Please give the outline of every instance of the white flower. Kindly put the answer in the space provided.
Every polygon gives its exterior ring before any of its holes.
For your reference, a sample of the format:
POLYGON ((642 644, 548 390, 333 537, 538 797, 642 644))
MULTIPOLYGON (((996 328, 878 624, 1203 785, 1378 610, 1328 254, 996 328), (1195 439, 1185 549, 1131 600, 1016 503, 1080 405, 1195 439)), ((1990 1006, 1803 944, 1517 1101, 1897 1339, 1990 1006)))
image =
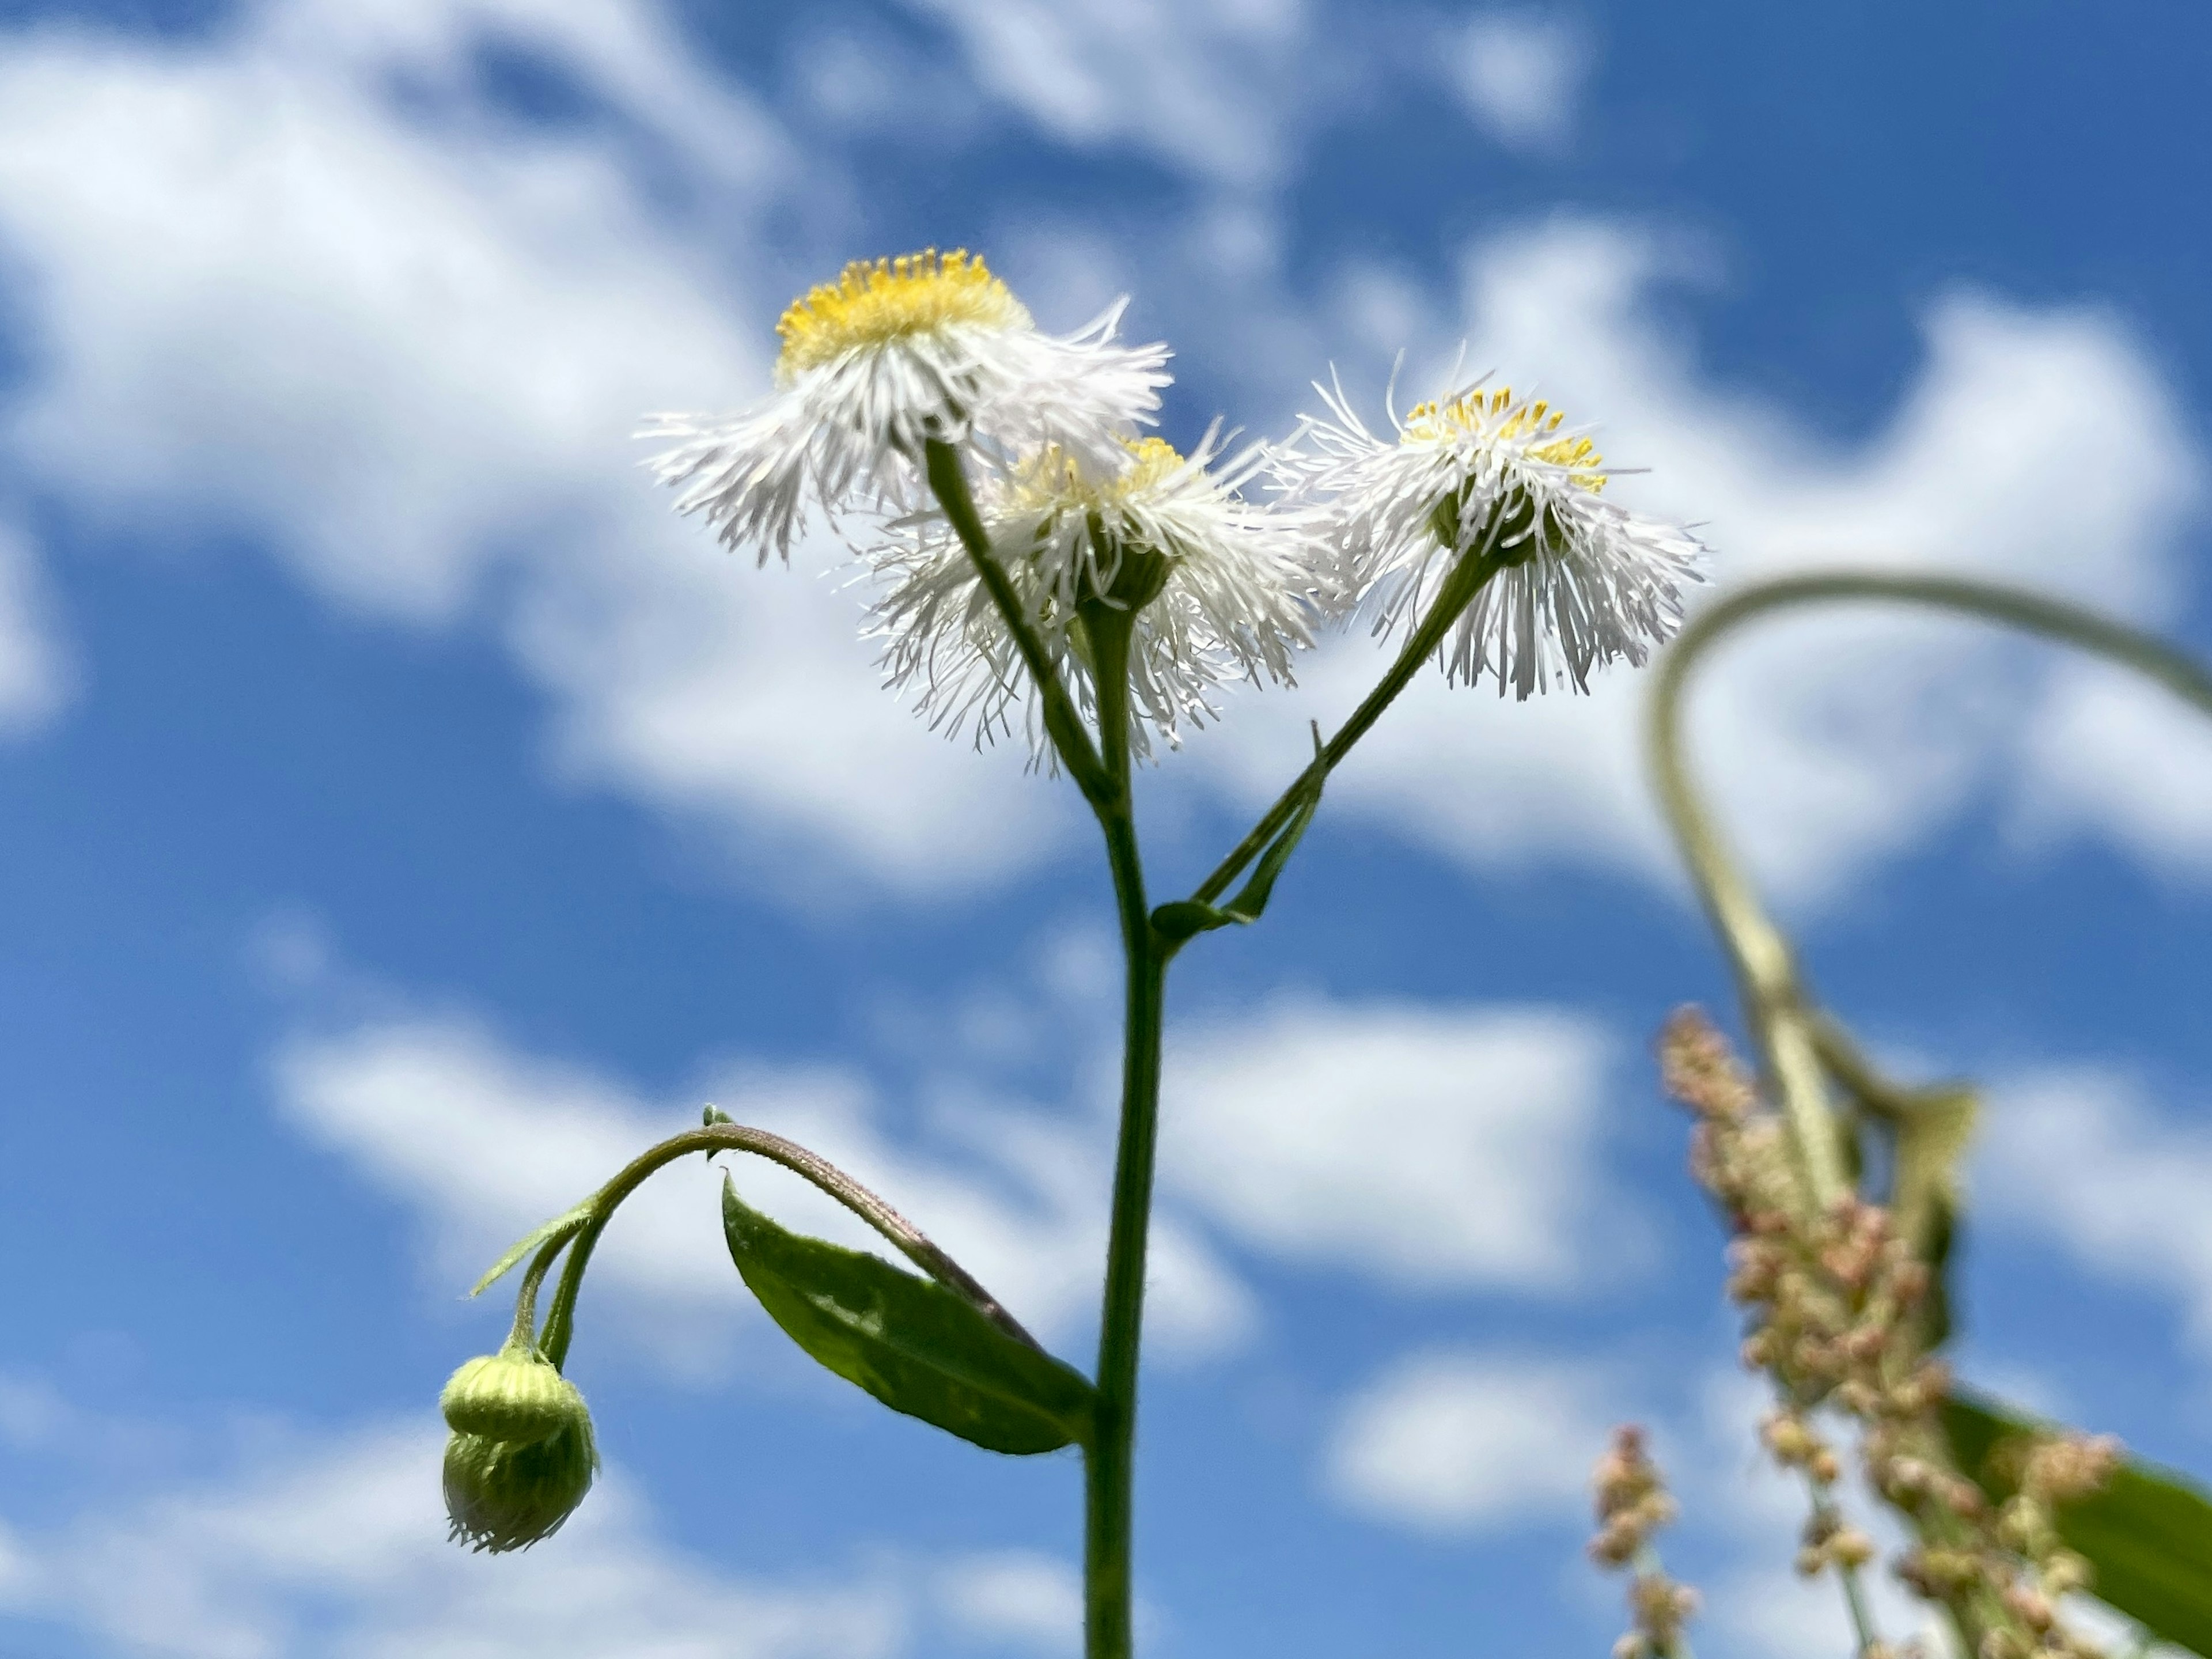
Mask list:
POLYGON ((1339 389, 1319 388, 1332 418, 1308 420, 1297 447, 1279 458, 1276 475, 1292 501, 1331 497, 1349 592, 1373 615, 1377 633, 1416 629, 1462 560, 1480 557, 1496 567, 1455 626, 1444 648, 1447 678, 1473 682, 1486 672, 1522 699, 1558 684, 1586 692, 1590 669, 1621 659, 1638 666, 1681 625, 1680 586, 1701 577, 1702 544, 1683 530, 1636 516, 1602 495, 1608 475, 1588 436, 1560 430, 1564 417, 1546 404, 1478 386, 1442 402, 1421 404, 1398 422, 1395 442, 1370 434, 1339 389))
POLYGON ((1026 309, 978 258, 933 252, 848 265, 836 283, 818 286, 792 304, 781 319, 775 393, 745 412, 721 421, 684 415, 653 416, 644 435, 680 441, 652 463, 660 481, 684 488, 678 511, 703 513, 732 550, 748 545, 786 557, 812 504, 833 518, 844 508, 915 506, 923 441, 978 439, 1000 453, 1051 443, 1103 463, 1119 450, 1119 436, 1157 410, 1168 352, 1161 344, 1132 349, 1113 345, 1121 304, 1067 337, 1039 333, 1026 309))
MULTIPOLYGON (((1207 693, 1229 680, 1291 682, 1291 653, 1312 644, 1310 620, 1331 599, 1330 554, 1315 535, 1316 516, 1245 502, 1234 493, 1267 459, 1257 445, 1209 473, 1220 448, 1217 427, 1187 459, 1157 437, 1127 443, 1119 469, 1103 476, 1066 451, 1049 447, 982 484, 977 505, 1000 562, 1081 712, 1096 720, 1096 684, 1079 608, 1097 602, 1135 611, 1130 654, 1132 752, 1149 757, 1152 731, 1175 746, 1185 721, 1196 726, 1215 714, 1207 693)), ((1034 755, 1050 763, 1037 702, 1006 624, 950 524, 934 511, 890 526, 891 538, 871 556, 886 589, 873 609, 889 684, 918 688, 917 708, 933 725, 953 732, 971 726, 978 744, 1012 729, 1012 708, 1021 702, 1034 755)))

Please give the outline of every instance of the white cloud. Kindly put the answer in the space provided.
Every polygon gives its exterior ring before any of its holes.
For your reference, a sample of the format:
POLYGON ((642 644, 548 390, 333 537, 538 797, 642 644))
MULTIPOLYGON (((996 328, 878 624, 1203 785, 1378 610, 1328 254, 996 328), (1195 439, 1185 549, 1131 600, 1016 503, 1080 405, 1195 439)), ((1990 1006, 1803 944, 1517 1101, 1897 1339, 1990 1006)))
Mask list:
MULTIPOLYGON (((1066 818, 1054 791, 1021 784, 1011 751, 982 761, 931 735, 878 690, 849 595, 806 573, 751 572, 673 515, 639 471, 629 434, 642 410, 730 403, 764 380, 756 305, 719 291, 699 251, 654 222, 612 145, 472 118, 434 125, 390 101, 389 76, 490 27, 525 31, 580 76, 799 195, 805 190, 765 120, 734 92, 702 82, 643 4, 555 13, 422 4, 333 34, 329 17, 270 6, 210 43, 166 48, 58 31, 16 37, 0 68, 0 228, 29 275, 34 382, 5 432, 20 463, 116 526, 143 533, 237 527, 262 538, 305 583, 343 606, 419 626, 448 626, 486 609, 528 676, 553 697, 557 755, 571 775, 738 833, 752 860, 804 893, 823 869, 862 866, 891 885, 921 890, 996 879, 1049 851, 1066 818)), ((739 220, 760 210, 740 191, 726 198, 739 220)))
POLYGON ((1014 1647, 1047 1656, 1079 1653, 1082 1645, 1084 1614, 1083 1585, 1074 1566, 1061 1559, 1029 1549, 980 1554, 951 1563, 938 1575, 937 1599, 945 1621, 976 1642, 995 1647, 1014 1647))
POLYGON ((220 1483, 150 1496, 52 1531, 16 1534, 0 1553, 0 1607, 76 1628, 109 1651, 183 1659, 253 1659, 308 1650, 341 1659, 512 1659, 554 1652, 582 1659, 652 1653, 678 1659, 878 1659, 902 1647, 908 1615, 896 1585, 866 1581, 790 1588, 728 1580, 658 1541, 639 1501, 617 1471, 604 1480, 561 1535, 520 1556, 471 1555, 446 1540, 438 1498, 443 1426, 409 1425, 357 1432, 334 1444, 304 1448, 220 1483))
MULTIPOLYGON (((1486 243, 1470 260, 1463 303, 1468 361, 1594 422, 1609 461, 1653 471, 1614 486, 1634 506, 1705 526, 1721 586, 1813 565, 1960 569, 2045 586, 2136 616, 2157 615, 2177 589, 2172 544, 2202 496, 2203 463, 2159 374, 2123 325, 2095 310, 2027 310, 1965 290, 1938 298, 1924 317, 1924 365, 1889 420, 1856 447, 1823 440, 1784 410, 1706 380, 1660 318, 1657 289, 1690 268, 1681 250, 1618 224, 1563 216, 1486 243)), ((1900 854, 1943 822, 2014 752, 2036 708, 2033 684, 1983 629, 1863 610, 1772 623, 1723 652, 1692 700, 1692 750, 1729 830, 1768 886, 1798 903, 1835 896, 1877 861, 1900 854)), ((1675 862, 1647 796, 1639 749, 1644 679, 1616 672, 1590 697, 1508 704, 1423 679, 1337 776, 1331 804, 1480 870, 1571 860, 1672 882, 1675 862)), ((1361 638, 1324 652, 1300 694, 1247 700, 1222 736, 1193 745, 1239 771, 1255 803, 1279 787, 1303 757, 1305 720, 1339 720, 1380 669, 1375 649, 1361 638)), ((1402 288, 1372 272, 1346 297, 1349 313, 1403 313, 1402 288)), ((1403 384, 1418 397, 1451 360, 1432 335, 1403 384)), ((2085 821, 2110 822, 2093 797, 2081 804, 2085 821)))
POLYGON ((2026 731, 2017 825, 2032 842, 2100 832, 2164 874, 2199 882, 2212 875, 2212 716, 2177 702, 2170 693, 2100 664, 2071 666, 2055 678, 2040 714, 2026 731))
MULTIPOLYGON (((763 238, 732 233, 735 268, 653 204, 628 138, 527 128, 470 105, 465 71, 474 40, 517 38, 686 158, 727 225, 756 226, 858 189, 819 147, 801 152, 742 90, 700 68, 657 6, 629 0, 548 11, 498 0, 414 0, 399 9, 265 5, 210 38, 168 46, 68 30, 17 33, 0 69, 0 232, 27 278, 33 379, 0 439, 36 482, 134 534, 244 528, 334 603, 418 627, 482 621, 551 702, 555 758, 566 773, 734 838, 762 884, 805 896, 850 891, 849 872, 917 894, 996 884, 1058 852, 1074 827, 1065 792, 933 738, 877 690, 848 595, 810 575, 746 572, 672 518, 636 472, 626 434, 637 410, 738 400, 757 384, 781 278, 759 269, 763 238), (388 96, 394 70, 448 92, 428 113, 388 96)), ((1611 459, 1656 468, 1622 495, 1709 526, 1724 579, 1856 558, 2008 574, 2153 617, 2175 595, 2172 541, 2199 493, 2203 463, 2147 355, 2113 317, 1952 292, 1927 310, 1927 359, 1900 404, 1862 442, 1841 443, 1704 374, 1670 331, 1658 290, 1683 270, 1680 251, 1631 225, 1571 217, 1522 228, 1474 250, 1461 295, 1359 255, 1316 306, 1283 276, 1284 217, 1256 183, 1287 176, 1297 130, 1366 60, 1323 55, 1309 18, 1279 0, 1075 9, 935 0, 988 83, 1071 143, 1178 146, 1176 165, 1225 185, 1132 246, 1044 227, 1022 241, 1048 294, 1128 274, 1267 428, 1333 351, 1409 328, 1431 361, 1464 332, 1474 364, 1509 369, 1598 422, 1611 459)), ((1695 750, 1755 868, 1786 898, 1816 901, 1923 838, 2014 754, 2038 699, 1989 645, 1889 615, 1779 623, 1728 653, 1697 706, 1695 750)), ((1645 799, 1635 738, 1643 682, 1616 675, 1594 699, 1509 708, 1423 683, 1340 776, 1331 805, 1485 872, 1571 861, 1671 882, 1674 865, 1645 799)), ((1358 642, 1323 653, 1303 696, 1249 699, 1171 775, 1217 764, 1244 799, 1258 798, 1297 763, 1309 714, 1340 720, 1376 668, 1358 642)), ((2100 833, 2179 847, 2178 816, 2051 762, 2047 793, 2100 833)))
POLYGON ((1301 121, 1310 117, 1304 54, 1311 43, 1300 0, 908 0, 913 8, 939 18, 959 36, 981 85, 1061 143, 1088 149, 1116 146, 1147 152, 1198 179, 1238 189, 1278 185, 1291 162, 1301 121))
POLYGON ((26 534, 0 520, 0 739, 42 726, 58 710, 73 689, 73 674, 68 654, 50 622, 50 604, 42 575, 26 534))
POLYGON ((1582 82, 1588 70, 1589 47, 1582 31, 1564 19, 1530 12, 1499 11, 1470 18, 1449 45, 1445 68, 1451 85, 1473 116, 1502 144, 1518 149, 1550 153, 1564 147, 1572 132, 1582 82))
POLYGON ((1555 1518, 1587 1504, 1589 1471, 1606 1445, 1612 1420, 1605 1411, 1608 1384, 1592 1368, 1530 1357, 1449 1352, 1403 1358, 1346 1404, 1325 1450, 1325 1478, 1333 1496, 1361 1513, 1414 1530, 1439 1533, 1505 1529, 1555 1518))
POLYGON ((1574 1283, 1593 1267, 1594 1243, 1630 1232, 1597 1165, 1597 1129, 1610 1043, 1588 1019, 1558 1010, 1289 1003, 1261 1018, 1206 1032, 1172 1047, 1166 1066, 1164 1179, 1180 1198, 1255 1246, 1298 1261, 1350 1265, 1398 1285, 1433 1289, 1485 1285, 1549 1290, 1574 1283))
POLYGON ((2212 1135, 2193 1123, 2176 1122, 2152 1108, 2138 1080, 2118 1070, 2084 1066, 2043 1068, 1993 1086, 1974 1167, 1977 1211, 2023 1231, 2047 1236, 2094 1273, 2111 1282, 2149 1290, 2180 1304, 2194 1344, 2212 1353, 2212 1135))
MULTIPOLYGON (((1030 1112, 972 1107, 945 1112, 939 1142, 926 1151, 895 1144, 879 1127, 867 1087, 845 1072, 725 1069, 700 1095, 662 1108, 582 1069, 517 1053, 471 1023, 447 1019, 379 1024, 289 1044, 276 1065, 280 1103, 293 1122, 354 1160, 371 1182, 423 1212, 442 1282, 464 1287, 507 1243, 587 1194, 644 1148, 698 1121, 699 1100, 713 1099, 738 1121, 778 1132, 823 1155, 884 1196, 971 1270, 1040 1335, 1081 1340, 1095 1310, 1105 1237, 1108 1151, 1092 1128, 1030 1112)), ((700 1310, 736 1310, 744 1301, 719 1229, 718 1176, 690 1159, 663 1172, 626 1204, 594 1259, 595 1282, 627 1291, 647 1331, 679 1341, 700 1310)), ((1189 1231, 1165 1218, 1157 1233, 1151 1331, 1169 1354, 1197 1355, 1240 1342, 1255 1317, 1249 1294, 1189 1231)), ((890 1248, 814 1188, 760 1159, 732 1161, 742 1191, 794 1228, 888 1255, 890 1248)))

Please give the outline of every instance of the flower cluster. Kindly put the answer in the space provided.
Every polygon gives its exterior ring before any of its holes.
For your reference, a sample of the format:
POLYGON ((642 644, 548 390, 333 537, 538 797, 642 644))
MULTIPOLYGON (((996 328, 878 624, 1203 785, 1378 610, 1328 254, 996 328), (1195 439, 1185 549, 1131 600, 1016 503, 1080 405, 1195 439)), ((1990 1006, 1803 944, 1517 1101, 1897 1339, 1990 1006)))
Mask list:
POLYGON ((1778 1405, 1761 1425, 1761 1439, 1777 1462, 1803 1473, 1814 1498, 1797 1565, 1808 1577, 1832 1570, 1847 1580, 1876 1553, 1870 1538, 1842 1521, 1834 1496, 1842 1462, 1817 1427, 1816 1413, 1835 1413, 1855 1426, 1866 1482, 1911 1522, 1917 1540, 1892 1565, 1897 1577, 1978 1635, 1978 1659, 2087 1659, 2097 1651, 2058 1619, 2057 1600, 2087 1583, 2087 1564, 2059 1544, 2051 1506, 2095 1488, 2114 1467, 2117 1443, 2069 1435, 2038 1443, 2025 1455, 2019 1495, 1999 1509, 1954 1464, 1939 1413, 1951 1387, 1948 1367, 1925 1355, 1920 1313, 1931 1279, 1881 1206, 1853 1194, 1822 1209, 1806 1202, 1782 1121, 1762 1103, 1720 1033, 1695 1010, 1680 1011, 1660 1042, 1666 1088, 1695 1115, 1691 1168, 1733 1226, 1728 1295, 1751 1316, 1741 1357, 1773 1382, 1778 1405))
POLYGON ((1671 1579, 1658 1564, 1650 1543, 1654 1533, 1671 1522, 1678 1511, 1658 1468, 1649 1455, 1641 1427, 1627 1424, 1615 1430, 1612 1443, 1592 1472, 1598 1528, 1589 1547, 1591 1558, 1602 1567, 1634 1567, 1628 1599, 1633 1627, 1614 1644, 1613 1659, 1671 1659, 1683 1650, 1683 1628, 1698 1608, 1697 1592, 1671 1579))
POLYGON ((933 252, 853 265, 785 313, 773 396, 726 420, 662 415, 647 434, 677 441, 653 465, 729 546, 786 557, 817 509, 833 525, 860 514, 870 528, 851 542, 875 595, 869 627, 882 642, 886 676, 934 726, 988 741, 1022 724, 1038 757, 1052 759, 1027 647, 1032 638, 1081 711, 1099 712, 1094 633, 1105 608, 1130 614, 1128 745, 1141 755, 1213 714, 1212 691, 1228 681, 1285 684, 1321 625, 1366 606, 1382 631, 1431 619, 1455 629, 1445 667, 1455 680, 1490 674, 1522 696, 1556 684, 1585 690, 1592 668, 1617 659, 1638 663, 1680 623, 1680 585, 1695 579, 1698 545, 1684 533, 1639 520, 1603 497, 1607 475, 1591 445, 1546 406, 1475 389, 1420 407, 1386 441, 1369 434, 1338 392, 1290 445, 1229 450, 1216 428, 1187 456, 1139 434, 1169 381, 1164 347, 1117 344, 1119 304, 1077 334, 1051 337, 979 258, 933 252), (971 480, 984 550, 928 467, 933 446, 953 448, 971 480), (1262 505, 1240 493, 1265 471, 1277 498, 1262 505), (1012 600, 977 566, 988 556, 1003 568, 1012 600))

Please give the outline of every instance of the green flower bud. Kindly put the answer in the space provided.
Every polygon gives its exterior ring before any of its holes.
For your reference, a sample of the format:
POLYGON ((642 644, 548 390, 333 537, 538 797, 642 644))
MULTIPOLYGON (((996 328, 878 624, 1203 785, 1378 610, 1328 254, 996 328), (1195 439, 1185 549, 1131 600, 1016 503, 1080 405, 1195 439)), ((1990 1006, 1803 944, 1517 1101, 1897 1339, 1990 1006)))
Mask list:
POLYGON ((441 1394, 441 1409, 453 1431, 503 1443, 526 1443, 546 1439, 573 1423, 582 1421, 588 1433, 588 1413, 579 1391, 532 1346, 512 1341, 495 1354, 471 1358, 455 1371, 441 1394))
POLYGON ((499 1553, 526 1547, 556 1533, 580 1504, 593 1481, 599 1461, 590 1421, 578 1396, 574 1418, 550 1437, 524 1444, 466 1433, 453 1434, 445 1454, 443 1483, 453 1539, 479 1551, 499 1553))

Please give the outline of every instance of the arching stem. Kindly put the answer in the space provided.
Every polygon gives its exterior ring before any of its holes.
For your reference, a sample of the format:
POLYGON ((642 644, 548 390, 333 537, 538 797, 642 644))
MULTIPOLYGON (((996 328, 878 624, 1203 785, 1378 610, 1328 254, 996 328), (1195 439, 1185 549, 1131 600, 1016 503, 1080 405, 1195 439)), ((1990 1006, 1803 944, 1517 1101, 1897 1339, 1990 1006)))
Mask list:
MULTIPOLYGON (((545 1323, 540 1350, 557 1366, 564 1363, 572 1336, 574 1305, 595 1243, 619 1205, 658 1169, 690 1153, 734 1151, 757 1154, 799 1175, 860 1217, 929 1276, 961 1295, 1007 1333, 1034 1348, 1040 1345, 983 1286, 888 1203, 818 1155, 773 1133, 732 1123, 719 1123, 675 1136, 643 1152, 600 1188, 589 1202, 587 1217, 575 1235, 545 1323)), ((544 1249, 558 1249, 557 1239, 544 1249)))

